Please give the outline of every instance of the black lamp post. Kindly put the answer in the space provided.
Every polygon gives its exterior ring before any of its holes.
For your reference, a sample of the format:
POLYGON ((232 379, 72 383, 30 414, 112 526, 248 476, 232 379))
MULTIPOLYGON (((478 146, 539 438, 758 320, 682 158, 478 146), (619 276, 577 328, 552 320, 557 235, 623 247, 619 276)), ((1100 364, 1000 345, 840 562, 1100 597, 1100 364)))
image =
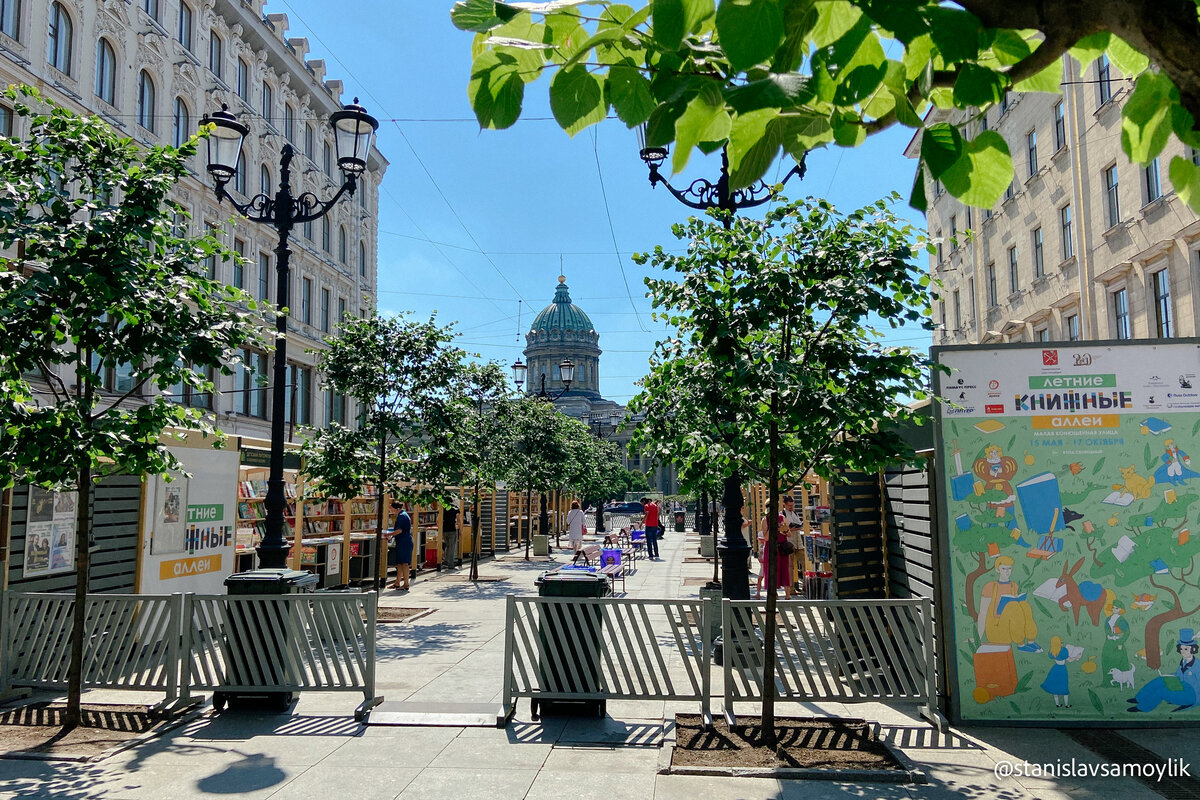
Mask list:
MULTIPOLYGON (((540 388, 537 393, 529 392, 528 396, 534 397, 545 402, 553 402, 565 395, 569 390, 574 378, 575 364, 565 357, 559 365, 560 377, 563 387, 560 391, 552 393, 547 391, 546 386, 547 375, 543 371, 540 376, 540 388)), ((546 494, 541 490, 540 497, 539 530, 542 535, 547 535, 549 519, 546 494)), ((519 392, 526 380, 528 368, 519 358, 512 366, 514 382, 519 392)))
MULTIPOLYGON (((649 169, 649 178, 652 188, 661 183, 682 204, 697 210, 718 209, 727 212, 721 217, 725 230, 732 230, 734 214, 741 210, 758 206, 772 200, 779 188, 794 176, 804 177, 807 159, 803 156, 774 187, 760 180, 748 188, 731 190, 729 183, 729 165, 727 148, 723 148, 720 175, 715 183, 702 179, 694 180, 684 191, 674 188, 659 170, 668 155, 667 147, 646 145, 644 124, 639 130, 640 156, 649 169)), ((725 508, 725 540, 717 547, 724 579, 722 586, 723 596, 732 599, 749 599, 749 557, 751 549, 741 530, 743 520, 740 512, 743 502, 740 477, 737 473, 724 477, 722 502, 725 508)))
MULTIPOLYGON (((609 412, 598 412, 584 415, 583 421, 588 425, 590 430, 597 439, 604 439, 607 427, 611 427, 614 432, 621 419, 621 415, 614 411, 609 412)), ((604 520, 604 509, 605 497, 600 497, 597 504, 596 519, 596 533, 602 533, 606 531, 604 520)))
MULTIPOLYGON (((356 97, 354 103, 330 115, 330 123, 334 130, 338 166, 344 177, 344 183, 328 201, 322 201, 309 191, 294 197, 290 185, 290 165, 294 152, 291 144, 285 144, 281 152, 279 186, 274 196, 259 194, 241 204, 226 191, 226 185, 238 171, 243 141, 250 128, 237 120, 223 104, 221 111, 205 116, 201 122, 211 131, 207 141, 207 169, 213 179, 215 192, 219 202, 227 198, 236 209, 250 220, 272 225, 279 235, 275 250, 277 281, 276 301, 280 310, 289 306, 290 260, 289 235, 294 226, 321 218, 346 194, 353 195, 359 178, 366 169, 372 140, 379 122, 363 110, 356 97)), ((268 489, 264 504, 266 512, 264 536, 257 549, 260 568, 285 568, 290 544, 285 538, 283 466, 284 440, 284 411, 287 362, 286 353, 287 314, 277 311, 272 388, 271 444, 268 489)))

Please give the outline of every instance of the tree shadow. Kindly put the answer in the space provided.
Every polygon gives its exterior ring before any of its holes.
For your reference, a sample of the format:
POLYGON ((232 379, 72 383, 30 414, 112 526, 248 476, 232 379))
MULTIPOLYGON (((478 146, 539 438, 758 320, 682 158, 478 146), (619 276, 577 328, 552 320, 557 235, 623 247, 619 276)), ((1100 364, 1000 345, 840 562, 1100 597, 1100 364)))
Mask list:
POLYGON ((477 631, 477 625, 469 623, 434 623, 415 625, 390 625, 379 628, 376 644, 376 658, 381 662, 411 658, 438 652, 444 648, 461 641, 467 634, 477 631))

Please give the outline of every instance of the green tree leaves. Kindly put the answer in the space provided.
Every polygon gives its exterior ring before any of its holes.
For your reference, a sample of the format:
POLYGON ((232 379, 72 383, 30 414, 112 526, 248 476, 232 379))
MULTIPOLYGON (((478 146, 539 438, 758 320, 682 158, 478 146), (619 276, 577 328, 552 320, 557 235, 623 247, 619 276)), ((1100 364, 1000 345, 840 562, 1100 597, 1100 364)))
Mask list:
POLYGON ((524 94, 524 81, 520 73, 517 60, 509 55, 489 50, 477 57, 472 67, 471 79, 468 86, 472 106, 481 127, 492 129, 504 129, 514 124, 520 115, 524 94))
POLYGON ((1013 167, 1009 150, 1003 137, 995 131, 982 131, 974 140, 964 141, 956 128, 945 123, 927 127, 922 137, 922 158, 934 179, 941 180, 948 190, 968 204, 989 208, 996 204, 1013 178, 1013 167))
POLYGON ((573 136, 585 128, 602 120, 606 113, 607 107, 601 82, 584 67, 577 65, 559 70, 553 77, 550 88, 550 105, 555 119, 568 134, 573 136))
POLYGON ((783 17, 778 0, 724 0, 717 8, 715 22, 720 42, 732 68, 736 71, 744 71, 770 58, 783 39, 784 33, 783 17))

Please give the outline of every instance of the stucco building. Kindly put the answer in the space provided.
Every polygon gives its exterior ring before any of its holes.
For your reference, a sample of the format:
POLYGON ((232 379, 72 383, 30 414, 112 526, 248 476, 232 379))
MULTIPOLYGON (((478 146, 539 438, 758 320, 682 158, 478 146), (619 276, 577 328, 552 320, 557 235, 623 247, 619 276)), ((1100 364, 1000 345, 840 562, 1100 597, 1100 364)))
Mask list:
MULTIPOLYGON (((1058 341, 1195 336, 1200 307, 1196 278, 1200 259, 1200 219, 1172 191, 1167 176, 1171 158, 1200 159, 1196 152, 1174 140, 1150 166, 1131 165, 1121 149, 1121 109, 1133 88, 1104 57, 1080 74, 1079 64, 1068 56, 1063 59, 1063 95, 1010 93, 1000 104, 971 114, 957 112, 940 116, 975 136, 981 128, 998 131, 1008 143, 1017 174, 1001 202, 991 210, 969 208, 948 194, 938 182, 926 181, 928 229, 937 251, 929 263, 930 274, 943 282, 942 298, 935 310, 934 344, 1058 341)), ((906 152, 914 157, 920 149, 916 139, 906 152)))
MULTIPOLYGON (((227 188, 240 202, 260 192, 274 193, 279 177, 279 154, 286 142, 294 147, 292 192, 332 196, 341 184, 328 115, 342 106, 342 81, 326 79, 324 61, 308 58, 308 40, 288 37, 287 15, 263 13, 264 0, 0 0, 0 84, 26 83, 37 87, 50 99, 77 112, 94 114, 141 144, 180 144, 197 129, 202 116, 225 105, 248 127, 240 171, 227 188)), ((325 219, 298 227, 291 237, 288 409, 289 422, 318 425, 351 421, 357 411, 344 399, 320 390, 312 353, 345 315, 362 315, 376 306, 378 215, 378 189, 388 162, 374 149, 354 198, 340 202, 325 219)), ((191 213, 186 229, 194 235, 210 228, 246 259, 241 263, 208 263, 209 273, 262 299, 275 300, 275 230, 243 219, 227 204, 218 206, 200 149, 192 166, 193 175, 180 184, 174 197, 191 213)), ((247 366, 231 376, 217 376, 217 395, 181 396, 181 401, 213 411, 221 428, 230 433, 268 438, 270 358, 266 353, 246 352, 247 366)), ((22 137, 20 119, 0 100, 0 135, 22 137)), ((113 391, 124 391, 132 380, 117 367, 104 377, 113 391)))

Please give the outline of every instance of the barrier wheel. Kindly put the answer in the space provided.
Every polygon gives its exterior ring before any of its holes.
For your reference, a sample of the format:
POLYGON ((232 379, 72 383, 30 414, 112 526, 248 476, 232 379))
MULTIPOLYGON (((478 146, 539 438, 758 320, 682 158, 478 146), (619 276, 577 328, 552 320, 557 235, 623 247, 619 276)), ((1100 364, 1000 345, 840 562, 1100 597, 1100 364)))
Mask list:
POLYGON ((228 701, 227 695, 223 692, 214 692, 212 700, 213 706, 216 711, 221 712, 226 708, 228 701))

